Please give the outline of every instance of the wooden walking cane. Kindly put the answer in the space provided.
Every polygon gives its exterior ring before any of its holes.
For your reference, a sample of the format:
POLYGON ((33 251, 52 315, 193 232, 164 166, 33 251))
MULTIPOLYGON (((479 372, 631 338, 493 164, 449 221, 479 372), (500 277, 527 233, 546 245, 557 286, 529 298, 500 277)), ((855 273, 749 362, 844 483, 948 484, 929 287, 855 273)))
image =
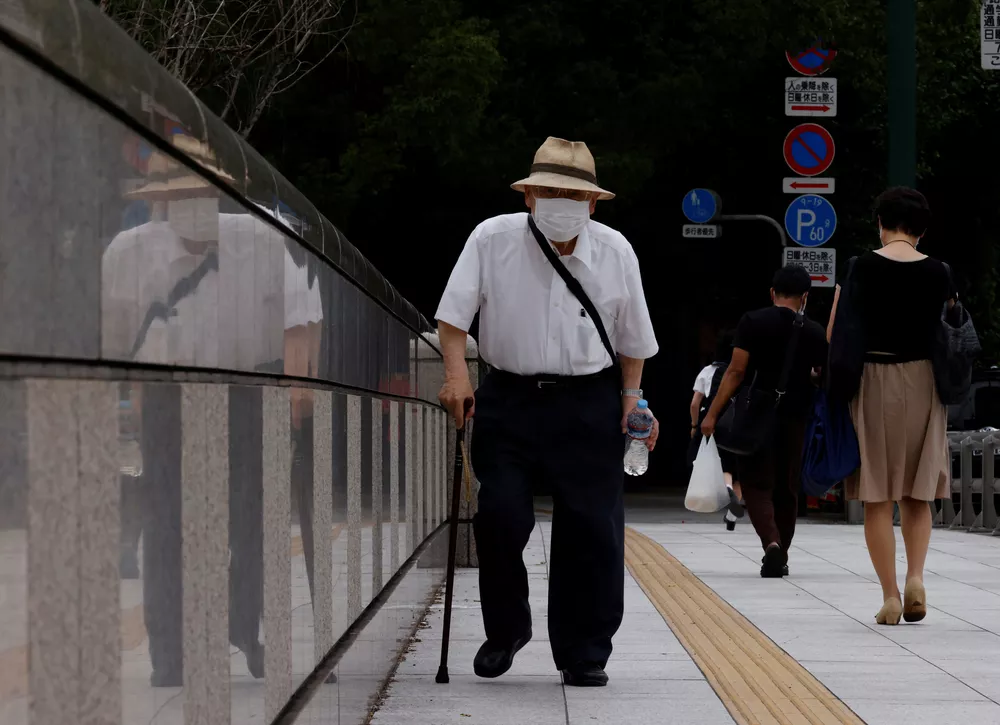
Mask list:
MULTIPOLYGON (((448 662, 449 644, 457 551, 458 522, 460 509, 459 505, 463 478, 467 476, 468 468, 465 452, 464 431, 465 418, 463 416, 463 427, 457 428, 452 497, 449 528, 449 545, 447 566, 445 603, 441 659, 435 683, 442 684, 449 684, 448 662)), ((464 401, 464 410, 467 415, 474 402, 471 398, 464 401)))

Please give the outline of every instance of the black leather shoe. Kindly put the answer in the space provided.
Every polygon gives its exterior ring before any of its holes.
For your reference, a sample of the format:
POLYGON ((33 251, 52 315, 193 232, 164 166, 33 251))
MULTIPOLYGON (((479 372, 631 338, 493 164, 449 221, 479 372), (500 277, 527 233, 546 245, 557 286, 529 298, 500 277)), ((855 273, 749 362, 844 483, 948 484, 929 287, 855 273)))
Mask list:
POLYGON ((576 687, 602 687, 606 686, 609 680, 608 676, 602 667, 596 664, 590 663, 582 663, 563 670, 562 671, 563 678, 565 686, 576 687))
POLYGON ((761 577, 766 578, 782 578, 785 574, 786 555, 777 544, 772 544, 766 550, 761 569, 761 577))
POLYGON ((474 660, 474 671, 477 676, 490 679, 500 677, 512 667, 514 656, 531 640, 532 634, 530 628, 525 635, 511 644, 506 646, 498 645, 488 641, 481 646, 474 660))

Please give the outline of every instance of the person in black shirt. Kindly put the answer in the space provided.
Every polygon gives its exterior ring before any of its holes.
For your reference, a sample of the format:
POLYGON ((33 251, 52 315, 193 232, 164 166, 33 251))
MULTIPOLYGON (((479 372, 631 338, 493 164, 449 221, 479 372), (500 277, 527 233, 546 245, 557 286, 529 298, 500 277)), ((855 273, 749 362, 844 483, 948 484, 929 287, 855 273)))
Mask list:
MULTIPOLYGON (((757 453, 740 459, 739 470, 747 512, 766 552, 760 575, 767 577, 780 577, 787 574, 787 555, 794 533, 801 476, 802 446, 806 424, 811 408, 813 389, 812 375, 826 362, 827 344, 824 328, 812 320, 806 320, 801 331, 785 393, 780 402, 772 443, 757 453)), ((747 313, 740 322, 735 335, 732 360, 718 392, 702 424, 704 436, 713 436, 720 413, 746 379, 754 380, 759 389, 775 390, 779 382, 797 311, 804 310, 811 286, 810 276, 802 266, 787 266, 776 272, 771 293, 774 306, 747 313)))
MULTIPOLYGON (((857 257, 845 283, 851 293, 845 313, 859 317, 865 363, 851 410, 861 452, 861 468, 845 482, 846 498, 863 501, 866 543, 883 591, 883 606, 876 616, 876 623, 887 625, 923 620, 927 611, 923 574, 932 528, 931 500, 950 497, 947 412, 936 391, 932 361, 936 335, 946 305, 952 305, 957 296, 949 270, 944 264, 917 251, 917 247, 930 222, 930 209, 923 195, 910 188, 893 188, 881 194, 876 203, 881 249, 857 257), (907 562, 906 582, 902 602, 896 576, 896 541, 893 526, 894 507, 898 501, 907 562)), ((842 290, 838 286, 829 331, 831 337, 842 290)))

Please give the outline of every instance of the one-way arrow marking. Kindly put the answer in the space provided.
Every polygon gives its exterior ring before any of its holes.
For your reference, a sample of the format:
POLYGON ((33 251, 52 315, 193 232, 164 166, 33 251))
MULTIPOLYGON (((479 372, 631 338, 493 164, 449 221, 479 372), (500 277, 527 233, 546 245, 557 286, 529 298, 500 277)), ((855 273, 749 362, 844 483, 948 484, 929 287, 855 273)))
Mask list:
POLYGON ((790 110, 797 111, 807 111, 827 113, 832 110, 830 106, 826 105, 792 105, 790 110))
POLYGON ((821 282, 825 283, 825 282, 829 281, 829 277, 825 275, 811 275, 811 281, 817 282, 821 282))
POLYGON ((787 177, 783 179, 783 192, 794 194, 806 193, 823 194, 832 194, 835 190, 835 179, 831 177, 816 177, 812 178, 792 177, 787 177))

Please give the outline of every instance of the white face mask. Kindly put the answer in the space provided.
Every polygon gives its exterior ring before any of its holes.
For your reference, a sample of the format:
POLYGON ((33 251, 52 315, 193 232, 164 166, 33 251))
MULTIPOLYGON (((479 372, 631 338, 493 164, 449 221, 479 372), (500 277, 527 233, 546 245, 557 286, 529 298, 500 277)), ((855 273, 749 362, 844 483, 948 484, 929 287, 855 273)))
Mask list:
POLYGON ((218 198, 197 198, 169 201, 167 211, 167 221, 175 233, 181 238, 196 242, 204 242, 217 241, 219 236, 218 198))
POLYGON ((583 231, 590 219, 590 201, 578 201, 562 198, 553 199, 536 199, 533 217, 539 229, 546 238, 553 242, 567 242, 573 240, 583 231))

